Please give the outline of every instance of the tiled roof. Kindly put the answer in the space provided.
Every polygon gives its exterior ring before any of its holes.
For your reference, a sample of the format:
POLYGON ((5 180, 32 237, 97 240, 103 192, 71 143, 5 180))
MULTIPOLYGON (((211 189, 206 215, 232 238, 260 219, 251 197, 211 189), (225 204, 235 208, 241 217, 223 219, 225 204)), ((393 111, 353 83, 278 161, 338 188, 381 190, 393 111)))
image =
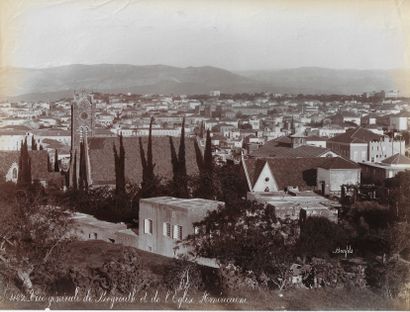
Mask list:
POLYGON ((303 145, 295 148, 289 147, 280 146, 276 146, 273 143, 269 144, 269 141, 253 153, 252 156, 259 157, 287 158, 298 158, 319 157, 331 150, 324 148, 311 145, 303 145))
MULTIPOLYGON (((91 180, 94 185, 106 185, 115 184, 115 171, 113 149, 113 142, 119 148, 119 137, 93 137, 89 139, 89 152, 91 172, 91 180)), ((172 170, 169 137, 152 137, 153 161, 155 164, 154 173, 165 179, 172 179, 172 170)), ((123 140, 125 152, 125 169, 126 179, 138 184, 142 182, 142 167, 140 158, 139 143, 138 137, 124 137, 123 140)), ((185 141, 186 148, 185 152, 187 172, 190 175, 198 172, 196 161, 193 139, 186 138, 185 141)), ((148 137, 142 137, 142 141, 145 153, 147 152, 148 137)), ((179 138, 173 140, 177 152, 179 144, 179 138)))
POLYGON ((317 167, 319 167, 325 169, 360 169, 359 165, 349 160, 345 159, 341 157, 326 157, 324 162, 317 167))
POLYGON ((291 139, 287 136, 283 136, 276 138, 266 143, 272 142, 273 144, 273 142, 287 144, 291 144, 291 139))
POLYGON ((361 127, 357 127, 357 128, 348 130, 344 133, 337 135, 327 141, 331 142, 350 143, 367 143, 374 140, 379 140, 380 136, 376 134, 371 131, 361 127))
POLYGON ((382 161, 382 163, 387 164, 395 165, 404 164, 410 164, 410 158, 406 157, 405 156, 398 153, 394 155, 387 158, 382 161))
POLYGON ((334 169, 359 169, 360 167, 340 157, 330 158, 317 158, 313 158, 262 158, 246 159, 245 162, 246 166, 252 185, 255 184, 266 162, 267 161, 280 190, 288 186, 297 186, 302 190, 310 189, 316 185, 317 168, 319 167, 323 168, 330 165, 334 169))

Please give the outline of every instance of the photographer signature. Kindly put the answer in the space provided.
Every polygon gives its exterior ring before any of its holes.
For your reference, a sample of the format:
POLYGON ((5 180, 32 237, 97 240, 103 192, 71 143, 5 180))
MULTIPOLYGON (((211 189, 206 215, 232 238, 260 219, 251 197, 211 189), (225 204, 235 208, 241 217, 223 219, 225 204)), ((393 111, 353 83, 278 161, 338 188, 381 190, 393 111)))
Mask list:
POLYGON ((345 258, 347 258, 348 254, 353 254, 353 248, 349 245, 347 245, 344 249, 340 248, 339 247, 335 249, 332 253, 335 254, 344 254, 345 258))

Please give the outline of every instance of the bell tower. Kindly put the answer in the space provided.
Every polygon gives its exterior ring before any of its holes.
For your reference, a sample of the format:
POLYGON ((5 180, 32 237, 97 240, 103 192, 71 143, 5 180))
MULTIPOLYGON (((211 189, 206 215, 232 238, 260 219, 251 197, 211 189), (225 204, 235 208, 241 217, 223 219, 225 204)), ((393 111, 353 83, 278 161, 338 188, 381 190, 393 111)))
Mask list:
POLYGON ((71 104, 71 151, 70 173, 69 182, 70 186, 74 185, 74 178, 79 178, 80 158, 80 146, 82 142, 86 150, 84 156, 88 159, 88 138, 93 136, 94 124, 95 105, 93 97, 94 95, 83 90, 82 91, 74 93, 74 98, 71 104))
POLYGON ((93 95, 85 92, 86 91, 82 91, 74 94, 74 99, 71 105, 71 151, 75 150, 75 149, 79 150, 80 143, 84 141, 86 137, 90 137, 93 135, 94 123, 94 119, 95 105, 93 99, 93 95))

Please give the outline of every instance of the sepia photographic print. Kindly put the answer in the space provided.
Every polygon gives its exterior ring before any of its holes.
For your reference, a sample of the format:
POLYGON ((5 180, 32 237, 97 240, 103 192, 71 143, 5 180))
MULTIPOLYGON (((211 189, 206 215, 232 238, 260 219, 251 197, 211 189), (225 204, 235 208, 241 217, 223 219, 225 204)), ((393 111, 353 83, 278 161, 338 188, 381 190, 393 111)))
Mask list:
POLYGON ((410 1, 402 0, 287 0, 0 0, 0 309, 261 310, 410 310, 410 1))

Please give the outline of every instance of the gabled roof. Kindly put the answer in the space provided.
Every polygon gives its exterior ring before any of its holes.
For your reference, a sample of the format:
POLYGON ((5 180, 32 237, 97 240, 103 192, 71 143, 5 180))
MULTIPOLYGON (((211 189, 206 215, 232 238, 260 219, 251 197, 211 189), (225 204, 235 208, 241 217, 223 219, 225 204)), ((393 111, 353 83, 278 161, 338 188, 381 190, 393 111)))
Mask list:
POLYGON ((394 155, 387 158, 382 161, 382 163, 387 164, 393 165, 408 164, 410 165, 410 158, 406 157, 405 156, 398 153, 394 155))
POLYGON ((317 168, 323 168, 327 167, 333 169, 359 169, 361 168, 357 165, 340 157, 329 158, 314 157, 316 158, 252 158, 245 160, 245 163, 252 187, 254 186, 266 162, 267 162, 278 185, 279 189, 283 189, 289 186, 298 186, 301 190, 310 189, 316 185, 317 168))
POLYGON ((381 136, 376 134, 371 131, 361 127, 357 127, 357 128, 348 130, 344 133, 337 135, 334 137, 328 140, 328 142, 350 143, 367 143, 374 140, 379 140, 381 136))
MULTIPOLYGON (((115 184, 115 170, 113 148, 113 143, 119 149, 119 137, 91 137, 88 141, 92 185, 110 185, 115 184)), ((169 138, 164 136, 154 136, 152 139, 153 162, 155 163, 154 173, 160 176, 164 179, 172 179, 172 170, 169 138)), ((138 137, 124 137, 123 141, 125 152, 125 169, 126 179, 137 184, 141 183, 142 179, 142 167, 141 163, 138 137)), ((187 173, 190 175, 198 172, 196 161, 193 139, 185 138, 185 150, 187 173)), ((146 154, 147 150, 148 137, 142 137, 143 147, 146 154)), ((172 141, 178 154, 179 142, 179 138, 172 141)))
POLYGON ((359 165, 353 162, 341 157, 326 157, 324 162, 318 166, 319 168, 328 169, 359 169, 360 167, 359 165))

